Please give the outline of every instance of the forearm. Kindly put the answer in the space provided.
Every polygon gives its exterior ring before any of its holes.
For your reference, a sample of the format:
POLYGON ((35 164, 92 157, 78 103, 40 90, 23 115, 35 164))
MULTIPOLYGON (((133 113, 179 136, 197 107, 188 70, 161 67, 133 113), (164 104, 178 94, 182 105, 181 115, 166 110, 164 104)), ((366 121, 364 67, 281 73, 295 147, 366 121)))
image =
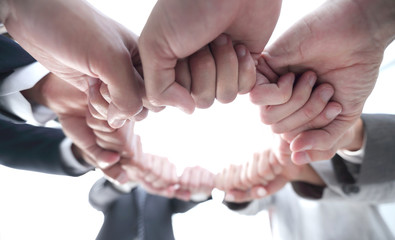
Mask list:
POLYGON ((370 30, 373 38, 375 38, 377 43, 381 44, 385 49, 395 38, 395 27, 394 29, 395 21, 395 1, 391 0, 377 0, 373 1, 369 0, 355 0, 359 7, 363 15, 369 23, 370 30))
POLYGON ((0 22, 4 23, 10 11, 9 6, 9 1, 5 0, 0 0, 0 22))

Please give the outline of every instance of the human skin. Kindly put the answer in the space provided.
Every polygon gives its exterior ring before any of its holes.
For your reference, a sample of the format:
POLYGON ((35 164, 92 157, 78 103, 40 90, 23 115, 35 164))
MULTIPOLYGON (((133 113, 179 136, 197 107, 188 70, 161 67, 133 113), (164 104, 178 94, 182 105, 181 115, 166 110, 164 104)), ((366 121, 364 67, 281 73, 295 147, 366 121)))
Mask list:
POLYGON ((394 25, 395 21, 395 2, 388 0, 371 1, 367 0, 330 0, 296 23, 269 47, 265 51, 264 55, 269 66, 278 74, 283 74, 287 72, 301 73, 310 70, 314 71, 317 75, 318 82, 330 83, 335 89, 333 100, 341 104, 343 109, 333 122, 318 129, 319 122, 312 126, 293 131, 280 123, 283 119, 274 117, 271 113, 271 109, 266 106, 261 107, 262 122, 269 124, 277 124, 276 133, 281 133, 284 139, 290 143, 293 162, 300 164, 327 159, 335 154, 336 149, 335 145, 345 132, 354 124, 361 114, 364 103, 374 87, 385 48, 391 43, 395 35, 394 25))
MULTIPOLYGON (((140 52, 143 65, 147 96, 151 103, 159 106, 168 105, 177 107, 188 113, 192 113, 195 108, 194 100, 189 91, 175 80, 175 69, 177 61, 192 55, 202 49, 223 33, 229 36, 234 44, 243 44, 257 58, 265 46, 270 37, 278 19, 281 5, 281 1, 257 0, 250 1, 244 0, 234 0, 228 1, 216 0, 212 1, 174 0, 162 0, 157 2, 145 26, 139 39, 140 52)), ((217 75, 217 81, 226 85, 226 81, 235 81, 228 74, 217 75)), ((221 92, 217 92, 221 102, 228 102, 232 100, 232 96, 223 95, 221 92)), ((231 73, 235 72, 231 68, 231 73)))

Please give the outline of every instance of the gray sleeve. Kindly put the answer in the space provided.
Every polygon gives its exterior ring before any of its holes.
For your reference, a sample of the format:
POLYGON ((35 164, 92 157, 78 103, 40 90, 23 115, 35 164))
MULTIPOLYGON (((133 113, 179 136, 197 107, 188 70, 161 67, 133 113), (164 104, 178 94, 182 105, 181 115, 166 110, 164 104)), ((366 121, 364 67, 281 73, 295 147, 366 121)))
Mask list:
POLYGON ((101 178, 93 185, 89 193, 89 201, 92 207, 93 207, 98 210, 103 212, 116 200, 125 193, 122 192, 113 187, 112 183, 105 179, 106 178, 101 178))
POLYGON ((272 195, 273 196, 268 196, 263 198, 254 200, 250 202, 247 204, 243 204, 243 206, 242 208, 238 207, 237 208, 228 206, 228 204, 224 203, 227 207, 233 211, 243 215, 254 215, 258 213, 263 210, 267 210, 272 204, 272 203, 274 196, 272 195))
POLYGON ((366 142, 365 154, 358 179, 358 184, 362 185, 386 182, 395 180, 395 115, 381 114, 363 114, 362 117, 364 124, 365 132, 367 137, 366 142))
POLYGON ((339 200, 372 203, 370 204, 386 203, 395 201, 395 181, 389 181, 384 183, 370 184, 359 185, 357 184, 353 185, 343 184, 339 182, 334 173, 335 171, 331 162, 329 161, 321 161, 310 164, 325 182, 327 186, 323 193, 322 200, 339 200))

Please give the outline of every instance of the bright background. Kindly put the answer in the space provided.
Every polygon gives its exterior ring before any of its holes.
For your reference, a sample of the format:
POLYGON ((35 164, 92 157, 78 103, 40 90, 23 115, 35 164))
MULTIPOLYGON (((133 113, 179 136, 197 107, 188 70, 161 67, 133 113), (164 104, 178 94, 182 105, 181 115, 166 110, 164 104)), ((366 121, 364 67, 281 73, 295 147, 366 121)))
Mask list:
MULTIPOLYGON (((226 105, 216 103, 208 110, 198 110, 192 115, 186 115, 178 110, 169 108, 159 114, 152 114, 144 121, 136 125, 136 131, 141 135, 145 151, 166 156, 181 169, 186 166, 201 165, 213 171, 217 171, 228 164, 244 161, 250 158, 253 152, 260 150, 270 145, 271 135, 269 129, 261 124, 259 120, 258 109, 249 102, 248 96, 240 96, 234 103, 226 105)), ((45 240, 94 239, 101 226, 103 218, 102 214, 91 207, 88 202, 88 193, 91 185, 102 176, 99 171, 89 173, 77 178, 49 175, 10 169, 0 166, 0 240, 45 240)), ((216 192, 213 200, 198 206, 187 213, 174 216, 174 227, 176 238, 181 240, 208 239, 270 239, 270 231, 267 212, 262 212, 255 216, 241 216, 226 209, 221 203, 221 192, 216 192)), ((140 33, 149 14, 156 1, 150 0, 91 0, 90 2, 106 14, 128 27, 136 34, 140 33)), ((395 47, 391 46, 382 65, 382 71, 377 85, 366 105, 365 112, 394 113, 394 104, 395 47)), ((306 0, 302 1, 284 0, 280 19, 271 41, 298 19, 321 4, 323 0, 306 0)), ((390 223, 395 226, 395 217, 393 205, 386 205, 383 211, 390 223)))

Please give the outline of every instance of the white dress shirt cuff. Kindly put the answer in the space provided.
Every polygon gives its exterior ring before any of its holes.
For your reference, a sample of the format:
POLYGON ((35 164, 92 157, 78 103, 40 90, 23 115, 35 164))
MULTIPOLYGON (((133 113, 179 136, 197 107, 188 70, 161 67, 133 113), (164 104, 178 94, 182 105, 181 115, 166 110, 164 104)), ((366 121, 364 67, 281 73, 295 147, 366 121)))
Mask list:
POLYGON ((357 164, 362 164, 365 153, 366 143, 366 142, 367 137, 365 133, 362 146, 361 149, 360 149, 356 151, 343 150, 339 150, 338 149, 337 154, 345 160, 352 163, 357 164))
POLYGON ((77 160, 72 152, 72 141, 68 138, 67 137, 61 142, 60 146, 60 150, 62 158, 63 164, 68 168, 72 169, 76 172, 86 172, 92 169, 92 167, 85 166, 83 165, 77 160))
POLYGON ((21 91, 32 88, 34 85, 49 73, 49 71, 37 62, 25 66, 17 69, 0 83, 0 106, 5 110, 19 117, 29 123, 36 125, 43 125, 47 122, 56 118, 56 115, 49 109, 41 105, 31 104, 21 93, 21 91))

